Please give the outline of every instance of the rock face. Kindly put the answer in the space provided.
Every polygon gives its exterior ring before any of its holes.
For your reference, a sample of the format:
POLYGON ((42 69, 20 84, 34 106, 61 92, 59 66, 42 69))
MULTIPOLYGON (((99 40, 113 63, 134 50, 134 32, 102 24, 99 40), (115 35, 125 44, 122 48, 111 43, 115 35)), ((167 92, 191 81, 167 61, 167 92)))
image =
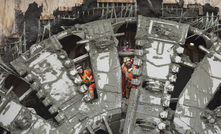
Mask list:
MULTIPOLYGON (((19 29, 17 23, 19 22, 17 22, 19 18, 18 14, 22 14, 24 17, 30 5, 31 4, 36 3, 38 8, 42 8, 40 13, 42 17, 49 16, 49 17, 53 15, 53 13, 55 10, 60 8, 61 9, 65 7, 65 8, 69 8, 81 5, 83 2, 83 0, 67 0, 63 1, 59 0, 28 0, 30 1, 22 0, 1 0, 0 3, 0 42, 2 41, 4 36, 9 36, 14 33, 17 33, 19 29)), ((36 18, 40 16, 39 15, 33 14, 36 18)), ((36 11, 31 11, 34 12, 36 11)))
MULTIPOLYGON (((22 18, 27 15, 25 14, 30 14, 26 11, 30 12, 31 8, 29 11, 30 4, 34 4, 34 2, 37 6, 35 7, 38 8, 40 13, 32 13, 32 17, 40 19, 49 19, 47 18, 53 19, 53 13, 58 9, 61 11, 69 11, 73 10, 70 8, 74 7, 79 6, 84 2, 89 4, 85 4, 85 5, 90 7, 90 3, 96 1, 94 0, 92 1, 82 0, 33 0, 25 1, 27 0, 1 0, 0 3, 0 46, 4 45, 4 37, 7 37, 15 33, 21 33, 21 27, 21 23, 23 23, 23 19, 21 22, 21 16, 22 18)), ((221 2, 218 0, 195 0, 194 2, 191 0, 184 0, 184 4, 193 4, 198 3, 202 5, 208 3, 212 6, 217 7, 221 7, 221 2)), ((141 1, 137 1, 139 6, 139 3, 141 3, 140 10, 145 7, 143 6, 149 6, 146 0, 139 0, 141 1)), ((155 12, 157 9, 154 4, 157 2, 153 1, 151 5, 154 9, 155 12)), ((167 2, 169 1, 173 1, 174 3, 174 0, 163 0, 167 2)), ((31 11, 33 12, 37 12, 36 11, 36 9, 31 11)), ((38 25, 38 23, 35 24, 38 25)), ((26 24, 29 25, 31 24, 26 24)))
POLYGON ((198 3, 202 5, 204 5, 208 3, 212 6, 216 7, 220 7, 221 3, 221 1, 219 0, 193 0, 195 1, 191 0, 184 0, 184 3, 187 4, 193 4, 198 3))

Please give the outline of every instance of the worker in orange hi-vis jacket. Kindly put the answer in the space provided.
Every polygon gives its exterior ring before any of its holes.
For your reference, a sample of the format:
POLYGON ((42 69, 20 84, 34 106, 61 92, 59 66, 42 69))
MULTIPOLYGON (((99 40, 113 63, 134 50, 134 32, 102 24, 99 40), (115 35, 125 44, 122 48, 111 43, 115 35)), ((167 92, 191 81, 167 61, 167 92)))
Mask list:
MULTIPOLYGON (((129 42, 128 41, 124 41, 123 43, 122 41, 121 47, 122 45, 122 50, 119 52, 135 52, 135 49, 131 49, 129 46, 129 42)), ((124 58, 123 56, 121 59, 121 64, 124 58)), ((129 57, 131 59, 132 59, 133 62, 133 57, 129 57)))
POLYGON ((79 75, 80 75, 84 84, 89 88, 89 92, 93 97, 93 98, 95 97, 94 93, 96 88, 94 80, 94 77, 92 75, 92 71, 91 69, 87 69, 83 70, 82 66, 78 65, 76 67, 79 75))
POLYGON ((136 50, 134 49, 129 48, 129 42, 128 41, 124 41, 121 46, 122 46, 122 48, 121 52, 134 52, 136 50))
POLYGON ((125 98, 129 99, 131 88, 136 88, 136 86, 133 86, 131 83, 132 77, 133 79, 133 73, 132 75, 133 68, 135 68, 137 67, 133 65, 131 59, 129 57, 125 57, 124 59, 124 63, 122 65, 122 97, 127 97, 125 98))

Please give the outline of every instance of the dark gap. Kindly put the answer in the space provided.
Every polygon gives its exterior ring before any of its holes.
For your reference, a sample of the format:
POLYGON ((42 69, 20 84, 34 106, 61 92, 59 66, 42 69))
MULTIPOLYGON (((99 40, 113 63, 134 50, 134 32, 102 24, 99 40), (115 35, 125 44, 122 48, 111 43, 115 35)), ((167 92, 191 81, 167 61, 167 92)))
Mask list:
POLYGON ((53 115, 47 110, 51 107, 49 106, 50 107, 45 107, 43 103, 42 104, 43 99, 39 99, 36 95, 36 92, 35 91, 33 92, 25 99, 21 102, 21 104, 28 108, 34 108, 37 114, 43 118, 47 120, 55 117, 58 114, 53 114, 53 115))
POLYGON ((11 133, 0 126, 0 134, 3 134, 6 130, 6 133, 4 134, 9 134, 11 133))
MULTIPOLYGON (((45 107, 43 103, 42 104, 42 99, 40 99, 36 96, 36 92, 35 91, 33 92, 26 97, 28 98, 26 98, 20 102, 22 105, 28 108, 34 108, 37 114, 43 118, 47 120, 50 119, 54 118, 56 115, 57 114, 53 115, 48 111, 49 107, 45 107)), ((15 87, 14 88, 12 91, 18 98, 24 94, 30 87, 31 86, 24 81, 20 79, 13 75, 9 75, 5 80, 5 81, 4 85, 6 89, 10 89, 11 86, 15 87)))
MULTIPOLYGON (((72 53, 76 53, 75 54, 74 58, 76 58, 87 53, 87 50, 85 49, 85 45, 78 45, 76 48, 71 50, 72 53)), ((71 56, 71 55, 70 54, 70 56, 71 56)))
MULTIPOLYGON (((203 45, 206 49, 206 44, 205 40, 202 37, 194 36, 186 40, 184 47, 184 54, 188 55, 191 61, 194 62, 199 62, 204 58, 205 54, 205 53, 198 48, 199 45, 203 45), (195 46, 191 46, 191 43, 195 44, 193 45, 195 46)), ((187 37, 191 36, 191 33, 190 35, 189 33, 187 37)))
POLYGON ((137 124, 141 124, 141 120, 138 120, 137 118, 136 123, 137 124))
POLYGON ((65 50, 68 55, 70 59, 73 59, 86 53, 87 53, 86 48, 85 50, 84 45, 77 45, 76 43, 81 40, 81 38, 77 36, 74 35, 70 36, 69 36, 60 40, 61 45, 62 44, 64 52, 65 50))
POLYGON ((117 33, 125 33, 125 35, 117 37, 117 38, 119 42, 118 47, 118 51, 121 51, 122 49, 121 45, 124 41, 128 41, 129 42, 129 46, 131 49, 135 49, 136 48, 135 43, 135 37, 137 29, 137 25, 136 23, 132 24, 126 24, 128 23, 124 24, 118 29, 117 33))
POLYGON ((148 86, 147 82, 144 81, 142 84, 142 88, 144 89, 148 86))
POLYGON ((95 134, 109 134, 109 133, 105 131, 100 129, 101 130, 96 131, 95 134))
POLYGON ((121 120, 116 120, 118 121, 114 121, 109 124, 109 125, 111 129, 113 134, 122 134, 122 131, 121 133, 122 129, 121 127, 120 129, 121 124, 122 126, 124 122, 121 120))
MULTIPOLYGON (((184 66, 181 66, 178 74, 177 75, 177 79, 175 83, 173 83, 174 87, 174 91, 171 94, 171 98, 178 98, 180 94, 184 88, 191 77, 192 73, 193 73, 194 69, 184 66)), ((175 103, 172 103, 171 102, 170 107, 172 110, 176 110, 176 108, 177 102, 173 102, 175 103)))
POLYGON ((220 98, 221 94, 221 86, 219 89, 215 94, 213 98, 207 106, 207 108, 211 109, 209 110, 214 110, 215 109, 219 106, 221 105, 221 96, 220 98))
POLYGON ((17 95, 18 98, 22 96, 30 87, 30 85, 24 81, 17 77, 13 75, 9 75, 5 80, 5 83, 4 84, 5 88, 9 90, 11 86, 15 87, 13 88, 13 92, 17 95))

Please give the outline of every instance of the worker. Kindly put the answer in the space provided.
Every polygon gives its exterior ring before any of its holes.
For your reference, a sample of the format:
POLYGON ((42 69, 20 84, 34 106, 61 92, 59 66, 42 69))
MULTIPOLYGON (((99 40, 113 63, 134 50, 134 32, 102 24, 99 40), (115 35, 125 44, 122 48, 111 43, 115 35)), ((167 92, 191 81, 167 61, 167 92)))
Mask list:
MULTIPOLYGON (((122 41, 121 47, 122 45, 122 50, 119 52, 133 52, 136 50, 134 49, 130 49, 129 46, 129 42, 128 41, 124 41, 123 43, 122 41)), ((126 57, 121 57, 120 62, 121 65, 123 63, 123 59, 126 57)), ((133 57, 129 57, 132 61, 133 63, 133 57)))
POLYGON ((131 81, 133 77, 132 72, 134 67, 135 68, 137 67, 133 65, 131 59, 129 57, 125 57, 124 60, 124 62, 121 67, 122 71, 122 97, 125 98, 129 99, 131 88, 136 88, 136 86, 133 86, 131 83, 131 81))
POLYGON ((134 49, 130 49, 129 46, 129 42, 127 41, 122 42, 122 46, 121 44, 123 50, 120 52, 134 52, 135 50, 134 49))
POLYGON ((76 68, 78 72, 78 73, 81 77, 84 84, 89 88, 89 92, 93 97, 93 98, 95 97, 94 93, 96 88, 94 80, 94 77, 92 75, 92 70, 90 69, 83 70, 82 66, 78 65, 77 64, 76 68))

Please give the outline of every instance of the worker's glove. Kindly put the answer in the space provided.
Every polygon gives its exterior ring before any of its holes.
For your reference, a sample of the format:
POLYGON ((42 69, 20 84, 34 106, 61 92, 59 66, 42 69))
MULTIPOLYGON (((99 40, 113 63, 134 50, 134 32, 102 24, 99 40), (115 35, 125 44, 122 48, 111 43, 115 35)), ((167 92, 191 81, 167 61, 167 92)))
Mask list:
POLYGON ((128 73, 129 72, 133 71, 133 68, 129 68, 131 69, 128 69, 128 73))
POLYGON ((93 101, 93 96, 89 93, 88 93, 84 95, 83 99, 87 102, 91 101, 92 99, 93 101))
POLYGON ((128 49, 123 49, 123 52, 126 52, 127 50, 128 49))

